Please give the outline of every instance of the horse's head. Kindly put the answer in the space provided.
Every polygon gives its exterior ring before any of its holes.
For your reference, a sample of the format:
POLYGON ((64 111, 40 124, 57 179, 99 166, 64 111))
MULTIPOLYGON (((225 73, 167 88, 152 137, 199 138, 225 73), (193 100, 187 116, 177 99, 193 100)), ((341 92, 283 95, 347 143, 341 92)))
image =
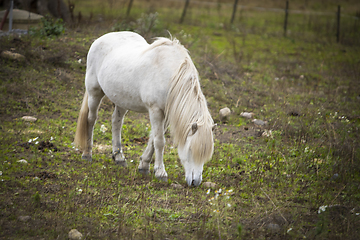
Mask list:
POLYGON ((178 154, 180 158, 181 162, 184 167, 185 171, 185 180, 189 186, 199 186, 202 180, 202 176, 203 166, 206 162, 210 160, 212 156, 214 147, 213 136, 213 132, 215 125, 211 124, 204 124, 199 127, 197 123, 193 123, 189 132, 187 136, 185 144, 181 146, 178 146, 178 154))

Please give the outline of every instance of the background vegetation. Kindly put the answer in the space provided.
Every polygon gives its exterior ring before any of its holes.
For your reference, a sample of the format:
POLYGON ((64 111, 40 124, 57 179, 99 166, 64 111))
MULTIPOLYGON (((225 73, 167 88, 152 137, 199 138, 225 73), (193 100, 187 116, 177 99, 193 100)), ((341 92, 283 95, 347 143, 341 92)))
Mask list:
MULTIPOLYGON (((63 31, 61 22, 45 22, 42 28, 33 30, 34 35, 1 37, 0 52, 7 50, 25 55, 25 61, 14 61, 0 57, 0 208, 0 239, 67 239, 69 230, 76 228, 88 239, 297 239, 301 238, 322 239, 357 239, 360 234, 360 145, 359 141, 360 113, 360 58, 358 20, 342 18, 342 30, 341 43, 337 44, 332 25, 336 18, 325 15, 306 14, 290 15, 288 36, 283 38, 283 12, 257 11, 253 8, 240 8, 234 24, 230 24, 231 1, 212 5, 191 4, 184 24, 178 24, 184 2, 166 1, 134 1, 129 18, 125 16, 128 1, 75 1, 75 16, 82 11, 58 38, 52 34, 41 34, 46 26, 63 31), (127 170, 116 166, 111 159, 111 116, 114 105, 105 98, 99 112, 99 118, 95 128, 95 149, 92 163, 81 161, 81 153, 72 146, 78 113, 83 95, 87 52, 92 42, 107 31, 129 30, 138 32, 151 42, 154 36, 169 36, 167 30, 187 47, 200 73, 202 89, 207 99, 213 117, 217 124, 214 157, 204 166, 203 181, 215 183, 216 187, 187 188, 184 178, 184 172, 168 134, 164 159, 170 182, 158 182, 153 175, 143 176, 136 171, 150 129, 148 116, 131 112, 127 115, 123 129, 123 139, 128 165, 127 170), (243 111, 255 112, 255 118, 268 121, 268 125, 261 129, 239 115, 243 111), (228 107, 233 111, 227 123, 220 122, 218 112, 221 107, 228 107), (37 117, 37 122, 26 122, 20 118, 26 115, 37 117)), ((305 11, 336 11, 337 2, 333 1, 291 1, 289 5, 305 11)), ((284 1, 248 1, 240 4, 252 7, 283 8, 284 1)), ((357 3, 349 1, 343 5, 344 14, 356 16, 357 3)))

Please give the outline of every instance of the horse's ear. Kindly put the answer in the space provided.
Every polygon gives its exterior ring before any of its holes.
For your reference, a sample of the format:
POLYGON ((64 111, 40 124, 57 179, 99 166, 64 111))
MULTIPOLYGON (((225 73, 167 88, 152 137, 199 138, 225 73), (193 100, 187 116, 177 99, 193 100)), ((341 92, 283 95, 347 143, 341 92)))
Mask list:
POLYGON ((198 128, 198 126, 196 122, 192 124, 192 134, 195 134, 198 128))
POLYGON ((214 131, 217 125, 218 124, 214 124, 212 127, 212 131, 214 131))

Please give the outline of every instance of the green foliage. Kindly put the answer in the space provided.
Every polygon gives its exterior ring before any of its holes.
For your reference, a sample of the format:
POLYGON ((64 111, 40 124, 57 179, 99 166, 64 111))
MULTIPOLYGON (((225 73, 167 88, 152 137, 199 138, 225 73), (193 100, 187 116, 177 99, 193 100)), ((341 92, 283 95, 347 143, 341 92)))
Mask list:
POLYGON ((42 37, 57 37, 64 33, 65 31, 65 26, 62 19, 61 18, 57 19, 55 19, 51 17, 48 15, 44 16, 46 17, 41 18, 42 26, 42 28, 35 29, 33 28, 29 31, 34 35, 38 35, 42 37))
POLYGON ((243 227, 244 229, 243 225, 239 224, 237 227, 238 233, 239 238, 241 238, 242 234, 243 236, 243 230, 244 232, 243 227))
POLYGON ((39 193, 40 192, 36 192, 32 197, 35 205, 39 205, 41 201, 41 197, 39 193))
POLYGON ((113 28, 112 26, 112 31, 133 31, 145 37, 147 37, 151 36, 155 34, 159 31, 159 25, 158 14, 156 11, 155 13, 151 13, 147 14, 146 13, 142 13, 140 18, 139 18, 135 21, 128 22, 127 20, 124 20, 118 23, 114 24, 113 28))

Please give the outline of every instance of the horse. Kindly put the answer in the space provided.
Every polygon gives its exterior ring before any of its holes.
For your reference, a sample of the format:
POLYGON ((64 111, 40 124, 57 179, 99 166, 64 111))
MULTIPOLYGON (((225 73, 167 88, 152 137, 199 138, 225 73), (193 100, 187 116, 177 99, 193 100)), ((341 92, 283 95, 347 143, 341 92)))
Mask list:
POLYGON ((121 131, 125 114, 129 111, 149 113, 151 130, 147 146, 140 159, 138 170, 142 173, 149 174, 152 156, 155 152, 154 171, 156 179, 167 181, 168 176, 163 161, 163 157, 165 142, 164 132, 169 128, 174 144, 178 150, 178 155, 185 170, 185 181, 190 186, 199 186, 202 180, 203 165, 211 159, 214 149, 214 141, 213 132, 215 125, 207 106, 205 97, 201 90, 198 72, 187 50, 177 39, 160 37, 150 44, 141 36, 133 32, 124 31, 108 33, 95 40, 89 50, 87 57, 87 66, 85 78, 85 92, 78 119, 74 143, 82 152, 82 159, 92 161, 93 131, 97 118, 99 105, 105 95, 116 105, 112 117, 112 156, 116 163, 124 167, 128 166, 122 150, 121 139, 121 131))

